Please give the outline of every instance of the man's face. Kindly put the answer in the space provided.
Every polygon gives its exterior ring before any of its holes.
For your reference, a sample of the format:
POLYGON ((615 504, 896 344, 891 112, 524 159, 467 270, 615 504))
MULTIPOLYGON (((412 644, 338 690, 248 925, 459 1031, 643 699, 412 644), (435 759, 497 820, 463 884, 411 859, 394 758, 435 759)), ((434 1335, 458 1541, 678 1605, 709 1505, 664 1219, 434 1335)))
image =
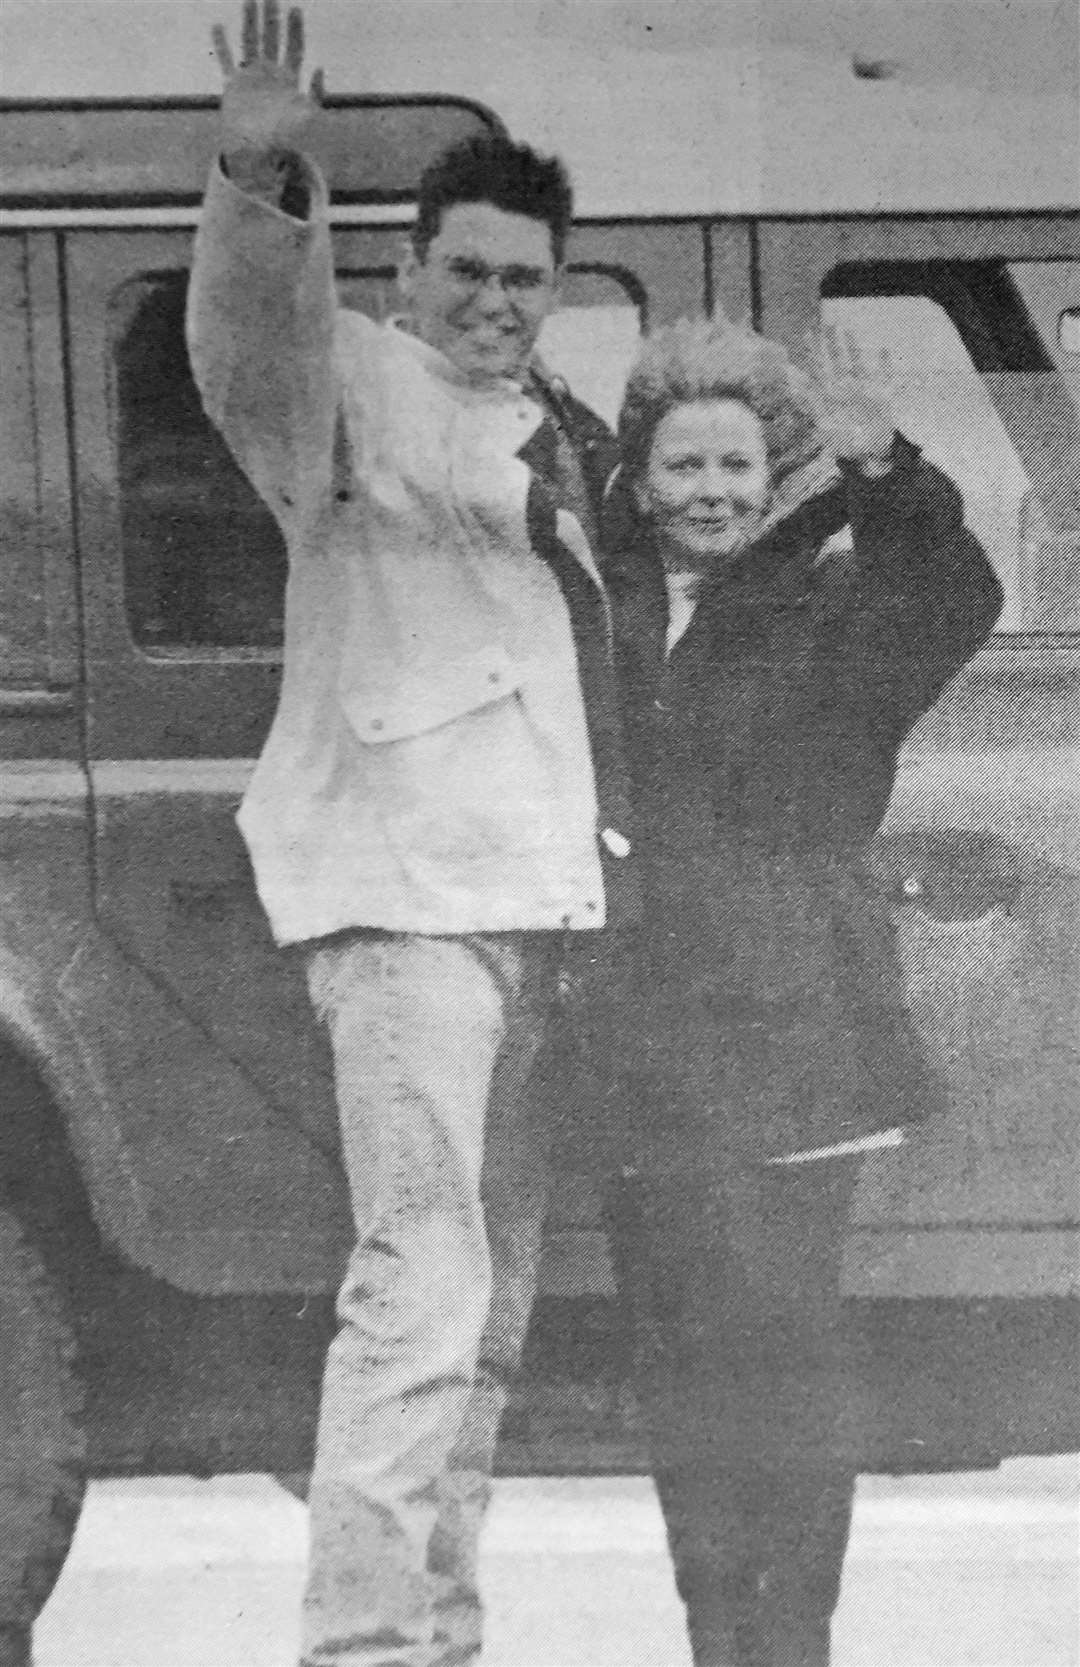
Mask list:
POLYGON ((471 382, 480 383, 519 375, 526 367, 542 325, 556 301, 558 276, 553 259, 550 231, 545 222, 502 210, 487 202, 456 203, 443 211, 439 228, 422 258, 410 252, 399 278, 411 323, 420 338, 443 353, 471 382))

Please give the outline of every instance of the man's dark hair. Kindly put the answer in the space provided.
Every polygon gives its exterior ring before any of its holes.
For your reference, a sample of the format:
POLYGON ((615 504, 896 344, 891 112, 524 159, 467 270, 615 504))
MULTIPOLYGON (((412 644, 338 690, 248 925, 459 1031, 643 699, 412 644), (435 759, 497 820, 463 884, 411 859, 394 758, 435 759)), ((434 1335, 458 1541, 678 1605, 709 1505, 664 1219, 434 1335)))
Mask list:
POLYGON ((424 172, 419 185, 417 218, 412 233, 412 245, 421 260, 440 228, 443 213, 457 203, 488 203, 505 212, 520 214, 548 225, 555 265, 562 263, 572 215, 572 190, 566 168, 558 158, 541 156, 527 145, 515 143, 504 135, 486 134, 465 140, 443 152, 424 172))

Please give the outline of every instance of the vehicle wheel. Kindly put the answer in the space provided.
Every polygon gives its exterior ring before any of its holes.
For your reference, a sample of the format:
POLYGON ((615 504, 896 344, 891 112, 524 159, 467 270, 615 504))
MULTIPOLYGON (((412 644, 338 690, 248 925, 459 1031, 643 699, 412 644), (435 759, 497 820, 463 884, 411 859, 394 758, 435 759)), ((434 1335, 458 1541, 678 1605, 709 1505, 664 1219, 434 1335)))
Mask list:
POLYGON ((75 1344, 59 1298, 42 1260, 28 1243, 15 1216, 0 1207, 0 1667, 29 1667, 31 1629, 61 1570, 77 1524, 85 1486, 85 1446, 81 1422, 82 1390, 75 1366, 75 1344))

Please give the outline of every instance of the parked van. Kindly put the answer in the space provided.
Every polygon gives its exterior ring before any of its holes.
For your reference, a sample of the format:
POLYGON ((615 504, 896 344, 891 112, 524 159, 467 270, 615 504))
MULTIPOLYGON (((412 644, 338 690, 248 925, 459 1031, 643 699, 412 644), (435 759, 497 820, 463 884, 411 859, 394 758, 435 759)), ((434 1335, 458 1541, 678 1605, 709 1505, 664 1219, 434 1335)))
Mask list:
MULTIPOLYGON (((847 1279, 875 1413, 862 1454, 866 1469, 960 1468, 1078 1447, 1080 839, 1080 207, 1075 114, 1076 44, 1063 8, 1007 6, 972 7, 960 48, 904 7, 781 6, 788 35, 698 6, 515 7, 517 57, 482 56, 482 7, 421 7, 430 39, 364 7, 384 91, 330 98, 317 145, 331 180, 338 279, 345 302, 380 317, 395 308, 395 268, 421 166, 450 139, 499 124, 565 150, 580 182, 565 301, 541 343, 551 365, 610 419, 643 328, 721 309, 799 347, 823 319, 849 332, 889 374, 898 425, 956 480, 1008 595, 998 633, 911 736, 875 865, 893 905, 917 1026, 951 1090, 948 1116, 867 1163, 849 1243, 847 1279), (1013 44, 1012 77, 991 96, 1003 40, 1013 44)), ((278 530, 200 411, 181 330, 193 228, 216 136, 215 100, 203 95, 7 100, 0 104, 0 1283, 0 1638, 24 1639, 65 1558, 88 1475, 305 1468, 333 1299, 350 1238, 328 1059, 294 958, 273 948, 233 815, 274 710, 280 677, 284 556, 278 530)), ((590 1470, 641 1466, 625 1321, 613 1302, 598 1177, 553 1054, 537 1091, 560 1094, 560 1162, 536 1321, 500 1457, 504 1469, 590 1470)), ((132 34, 122 71, 136 87, 160 61, 209 78, 204 39, 174 54, 175 7, 123 7, 132 34)), ((361 85, 336 7, 311 8, 324 36, 332 84, 361 85)), ((37 4, 31 9, 85 30, 92 8, 37 4)))

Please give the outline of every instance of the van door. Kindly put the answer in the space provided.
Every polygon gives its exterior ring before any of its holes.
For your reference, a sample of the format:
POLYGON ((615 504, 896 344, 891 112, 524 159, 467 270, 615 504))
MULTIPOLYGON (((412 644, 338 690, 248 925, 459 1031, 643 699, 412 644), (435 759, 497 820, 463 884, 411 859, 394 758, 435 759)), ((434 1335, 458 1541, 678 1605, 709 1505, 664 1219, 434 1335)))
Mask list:
POLYGON ((94 805, 95 909, 99 923, 135 966, 178 1001, 204 1040, 239 1065, 262 1099, 331 1148, 335 1127, 317 1038, 308 1022, 300 971, 277 955, 257 904, 247 860, 232 817, 274 709, 279 677, 284 555, 277 529, 206 422, 188 368, 183 330, 190 229, 73 233, 67 255, 87 676, 87 744, 94 805))
MULTIPOLYGON (((0 1031, 14 1039, 33 1029, 56 1063, 56 984, 86 918, 88 878, 87 782, 82 766, 75 578, 64 400, 59 270, 55 237, 42 230, 0 232, 0 709, 0 831, 0 1031)), ((0 1172, 12 1160, 0 1130, 0 1172)))
POLYGON ((1080 216, 1041 217, 769 222, 760 226, 758 283, 763 331, 786 339, 795 351, 823 320, 853 334, 869 363, 888 370, 897 425, 954 479, 964 493, 968 519, 998 570, 1008 601, 994 641, 952 685, 910 738, 878 855, 881 877, 893 895, 913 1014, 950 1087, 950 1113, 915 1136, 905 1150, 874 1157, 863 1184, 848 1268, 851 1291, 876 1297, 1062 1297, 1080 1285, 1080 1125, 1078 1119, 1080 799, 1076 732, 1080 669, 1080 361, 1072 320, 1080 307, 1080 216))

